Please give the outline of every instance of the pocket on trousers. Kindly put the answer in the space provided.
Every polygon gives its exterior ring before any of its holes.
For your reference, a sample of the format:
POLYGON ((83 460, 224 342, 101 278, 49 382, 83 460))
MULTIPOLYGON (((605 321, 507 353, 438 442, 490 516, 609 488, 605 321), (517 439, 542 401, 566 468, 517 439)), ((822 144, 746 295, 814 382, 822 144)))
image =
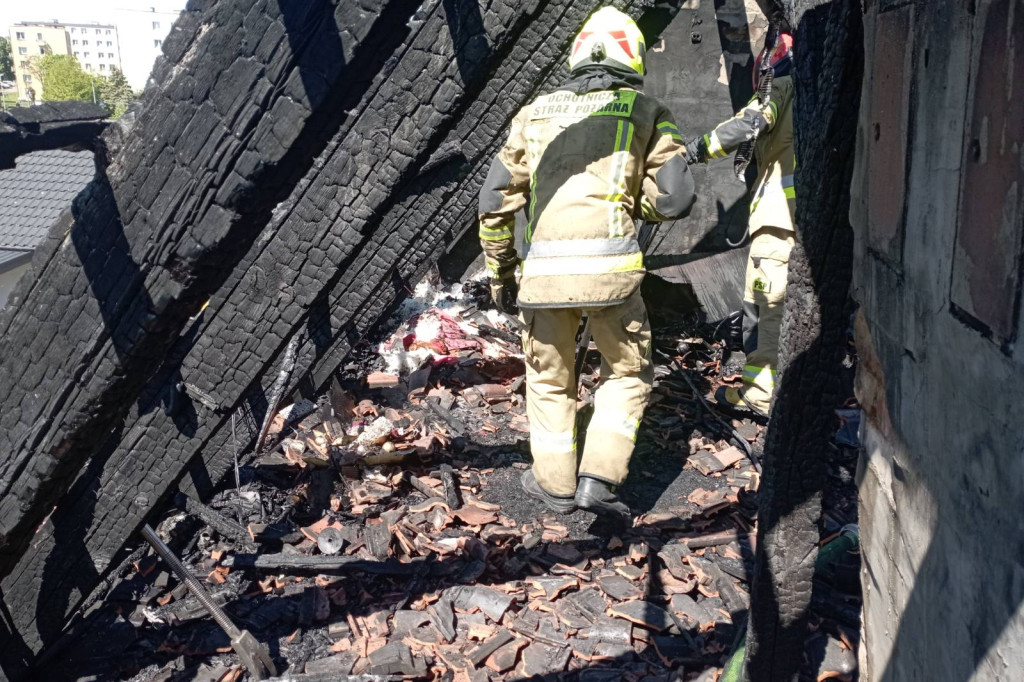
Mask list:
POLYGON ((623 369, 630 372, 640 372, 643 368, 644 362, 650 352, 650 328, 645 305, 638 296, 633 303, 628 305, 621 318, 625 339, 622 359, 623 369))
POLYGON ((788 264, 794 243, 794 237, 792 232, 781 228, 761 227, 752 236, 749 254, 749 259, 769 259, 781 263, 788 264))

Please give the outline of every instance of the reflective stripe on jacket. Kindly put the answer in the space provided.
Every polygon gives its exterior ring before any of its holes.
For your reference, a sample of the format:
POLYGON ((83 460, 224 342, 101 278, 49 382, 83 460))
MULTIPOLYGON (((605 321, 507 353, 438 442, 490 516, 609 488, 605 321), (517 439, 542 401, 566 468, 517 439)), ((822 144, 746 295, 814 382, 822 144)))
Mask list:
POLYGON ((703 160, 725 157, 751 137, 756 121, 759 127, 759 133, 754 150, 758 173, 750 206, 749 231, 752 233, 765 225, 794 230, 795 194, 793 179, 796 165, 793 137, 793 108, 794 92, 792 79, 789 75, 774 79, 769 102, 762 106, 754 99, 732 118, 718 126, 701 140, 703 160))
POLYGON ((643 257, 636 239, 635 218, 658 221, 686 216, 695 198, 693 181, 686 164, 682 137, 669 112, 654 99, 635 90, 626 88, 578 93, 561 90, 541 97, 522 109, 512 121, 509 138, 493 162, 480 194, 480 238, 493 276, 508 276, 518 261, 513 239, 514 215, 521 208, 526 208, 527 222, 519 303, 522 307, 581 307, 611 305, 624 301, 636 290, 644 274, 643 257))

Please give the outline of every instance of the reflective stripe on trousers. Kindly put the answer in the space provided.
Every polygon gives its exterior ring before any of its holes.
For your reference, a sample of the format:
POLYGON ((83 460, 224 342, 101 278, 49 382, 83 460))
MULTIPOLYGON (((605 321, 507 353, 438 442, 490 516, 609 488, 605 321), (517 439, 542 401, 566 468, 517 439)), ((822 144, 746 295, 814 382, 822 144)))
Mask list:
POLYGON ((612 409, 606 409, 602 411, 595 411, 588 427, 588 434, 593 435, 599 432, 605 434, 614 434, 626 438, 635 443, 640 421, 625 411, 612 409))
POLYGON ((548 431, 539 425, 531 425, 530 434, 531 450, 535 452, 554 453, 558 455, 570 453, 575 457, 576 447, 576 435, 575 428, 564 431, 548 431))

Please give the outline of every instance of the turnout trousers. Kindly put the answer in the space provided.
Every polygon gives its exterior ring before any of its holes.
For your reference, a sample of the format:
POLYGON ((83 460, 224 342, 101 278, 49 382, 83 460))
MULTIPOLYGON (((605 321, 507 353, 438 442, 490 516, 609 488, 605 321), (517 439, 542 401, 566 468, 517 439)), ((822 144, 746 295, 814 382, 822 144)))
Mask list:
POLYGON ((522 338, 526 368, 526 392, 534 475, 541 487, 552 495, 570 497, 575 493, 577 481, 576 417, 577 387, 574 371, 577 330, 583 313, 587 313, 593 338, 602 356, 601 379, 594 396, 594 408, 578 473, 617 485, 625 479, 641 419, 649 398, 653 379, 651 356, 651 332, 645 305, 638 289, 624 303, 598 308, 544 308, 522 309, 522 338))
MULTIPOLYGON (((789 257, 794 244, 794 234, 791 230, 777 227, 764 226, 757 229, 752 237, 745 278, 743 330, 743 348, 746 358, 743 374, 742 396, 747 403, 764 412, 768 412, 777 377, 780 330, 787 282, 789 257)), ((735 396, 728 394, 728 398, 731 402, 735 396)))

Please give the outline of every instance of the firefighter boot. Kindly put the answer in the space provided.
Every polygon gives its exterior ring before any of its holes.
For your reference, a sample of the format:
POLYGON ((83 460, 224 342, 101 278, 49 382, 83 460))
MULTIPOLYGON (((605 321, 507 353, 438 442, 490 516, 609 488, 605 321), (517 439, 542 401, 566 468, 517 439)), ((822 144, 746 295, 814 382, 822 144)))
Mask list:
POLYGON ((580 476, 575 497, 575 503, 578 507, 600 515, 627 522, 633 517, 626 503, 622 502, 615 492, 614 487, 601 480, 586 476, 580 476))
POLYGON ((573 496, 564 497, 553 495, 544 490, 537 482, 535 478, 532 470, 528 469, 523 474, 521 478, 521 484, 524 491, 529 496, 542 502, 549 509, 557 513, 567 514, 573 512, 576 508, 573 496))
POLYGON ((737 418, 748 418, 761 423, 767 423, 768 414, 745 400, 742 390, 731 387, 721 386, 716 391, 714 395, 717 404, 737 418))

